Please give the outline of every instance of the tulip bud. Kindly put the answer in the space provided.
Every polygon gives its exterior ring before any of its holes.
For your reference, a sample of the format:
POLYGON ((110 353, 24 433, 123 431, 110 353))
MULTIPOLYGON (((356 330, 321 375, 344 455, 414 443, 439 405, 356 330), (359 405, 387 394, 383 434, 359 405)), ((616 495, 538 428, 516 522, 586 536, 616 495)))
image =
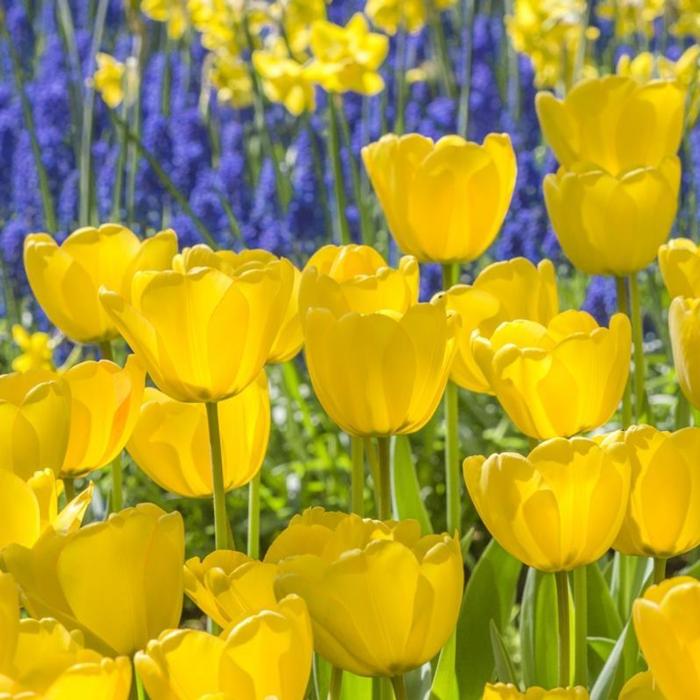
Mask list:
POLYGON ((658 255, 659 265, 664 282, 669 294, 672 299, 678 296, 691 298, 700 297, 700 250, 693 241, 683 238, 674 238, 659 248, 658 255))
POLYGON ((658 687, 650 671, 645 671, 636 674, 626 682, 621 691, 618 700, 667 700, 658 687))
POLYGON ((697 364, 700 350, 700 299, 676 297, 672 302, 669 311, 669 326, 673 359, 680 387, 687 400, 696 408, 700 408, 700 364, 697 364))
POLYGON ((558 688, 550 690, 546 690, 540 687, 531 687, 522 693, 515 685, 499 683, 493 684, 488 683, 485 688, 482 700, 589 700, 589 692, 584 688, 579 686, 570 688, 558 688))

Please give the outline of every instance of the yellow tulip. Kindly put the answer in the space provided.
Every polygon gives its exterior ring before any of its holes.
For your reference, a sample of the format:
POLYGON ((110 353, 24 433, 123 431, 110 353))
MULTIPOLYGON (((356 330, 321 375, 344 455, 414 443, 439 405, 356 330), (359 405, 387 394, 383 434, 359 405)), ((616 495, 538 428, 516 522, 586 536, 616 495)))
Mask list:
POLYGON ((127 228, 116 224, 106 224, 98 228, 86 227, 73 232, 60 246, 47 234, 40 233, 27 235, 24 245, 24 263, 29 283, 35 296, 52 323, 71 339, 83 343, 100 342, 118 337, 118 331, 100 304, 98 292, 102 284, 129 298, 132 278, 137 271, 167 269, 177 249, 177 238, 173 231, 163 231, 143 241, 127 228))
POLYGON ((254 560, 239 552, 218 549, 201 560, 196 556, 185 563, 184 577, 185 593, 204 613, 224 629, 236 624, 245 617, 266 609, 273 609, 277 601, 274 590, 274 582, 278 572, 275 565, 254 560))
POLYGON ((153 504, 142 504, 111 515, 107 521, 91 524, 76 531, 64 534, 48 530, 31 549, 12 544, 4 550, 4 563, 22 590, 27 609, 33 617, 53 617, 71 629, 79 629, 84 635, 88 646, 109 656, 131 655, 164 630, 179 625, 183 595, 184 529, 180 513, 167 514, 153 504))
POLYGON ((427 304, 415 304, 403 315, 388 311, 363 315, 354 312, 337 317, 327 308, 311 308, 305 316, 306 342, 306 360, 314 390, 326 412, 342 429, 354 436, 383 436, 412 433, 421 429, 435 412, 445 388, 456 349, 455 338, 457 318, 447 314, 443 301, 427 304))
POLYGON ((151 700, 197 700, 201 698, 234 698, 238 700, 261 700, 268 697, 277 700, 303 700, 309 679, 313 654, 313 642, 308 613, 303 601, 295 596, 289 596, 270 608, 245 617, 220 637, 194 630, 172 630, 164 632, 158 639, 150 642, 145 650, 136 654, 135 665, 151 700))
POLYGON ((502 322, 524 319, 547 325, 559 310, 558 292, 554 268, 550 260, 543 260, 536 267, 526 258, 516 258, 491 264, 479 274, 472 285, 459 284, 438 295, 445 297, 447 309, 454 312, 460 317, 461 325, 457 334, 457 353, 452 367, 451 380, 468 390, 481 393, 492 393, 491 387, 475 359, 472 350, 471 338, 475 330, 482 337, 489 338, 502 322))
POLYGON ((276 260, 238 272, 234 277, 214 267, 196 267, 160 272, 140 272, 134 276, 131 303, 118 293, 103 289, 100 295, 105 308, 160 390, 179 401, 192 402, 220 401, 240 393, 256 379, 270 356, 288 310, 294 281, 294 267, 285 260, 276 260))
POLYGON ((699 697, 700 681, 700 630, 697 625, 700 618, 700 582, 690 577, 676 577, 648 588, 643 597, 634 602, 633 611, 634 628, 642 651, 660 691, 667 700, 691 700, 699 697))
POLYGON ((695 468, 700 458, 700 428, 687 428, 671 433, 648 426, 634 426, 624 431, 617 431, 601 438, 603 446, 625 445, 631 472, 630 496, 626 515, 620 532, 613 546, 623 554, 667 558, 690 551, 700 544, 700 476, 695 468))
POLYGON ((169 38, 176 40, 181 38, 187 29, 189 23, 187 9, 187 3, 182 0, 141 0, 141 10, 145 15, 154 20, 166 24, 169 38))
POLYGON ((687 400, 696 408, 700 408, 700 366, 698 362, 700 346, 700 299, 676 297, 672 302, 669 311, 669 325, 673 359, 679 384, 687 400))
POLYGON ((69 632, 54 620, 20 619, 18 591, 11 575, 0 573, 0 698, 41 698, 45 700, 75 700, 79 698, 94 700, 128 700, 131 683, 131 665, 127 657, 103 658, 94 651, 84 648, 81 632, 69 632))
POLYGON ((129 355, 123 369, 111 361, 88 361, 77 364, 66 372, 63 376, 69 388, 71 399, 70 431, 67 450, 61 473, 65 477, 75 478, 107 465, 121 453, 138 420, 145 384, 145 370, 135 355, 129 355))
POLYGON ((660 691, 652 675, 649 671, 638 673, 628 680, 622 689, 617 700, 666 700, 664 696, 660 691))
POLYGON ((557 237, 566 255, 577 268, 589 274, 626 276, 645 268, 656 256, 659 247, 668 237, 677 213, 680 182, 680 160, 675 156, 666 158, 656 167, 645 167, 623 172, 616 177, 604 171, 577 166, 571 170, 560 168, 557 174, 546 175, 543 186, 547 210, 557 237))
POLYGON ((626 510, 630 484, 629 469, 624 448, 603 448, 591 440, 580 438, 552 438, 535 447, 527 457, 514 453, 495 454, 489 457, 476 456, 465 459, 463 468, 466 485, 475 507, 486 527, 505 550, 527 565, 546 572, 568 571, 597 561, 612 545, 620 530, 626 510))
POLYGON ((378 71, 388 54, 389 46, 388 38, 384 35, 370 32, 367 21, 361 13, 356 13, 344 28, 326 20, 316 20, 311 27, 310 46, 313 58, 307 69, 309 78, 320 85, 326 91, 332 93, 344 93, 350 91, 365 95, 376 95, 384 89, 384 80, 378 71))
POLYGON ((403 314, 418 301, 419 289, 419 267, 414 257, 402 256, 396 269, 389 267, 381 254, 369 246, 352 244, 343 246, 326 245, 321 248, 309 259, 303 271, 299 294, 299 306, 302 320, 309 308, 318 307, 333 309, 338 313, 372 313, 388 309, 403 314))
POLYGON ((580 686, 568 688, 559 688, 548 690, 538 687, 532 687, 523 692, 513 685, 500 683, 492 684, 488 683, 485 688, 482 700, 589 700, 589 695, 587 690, 580 686))
POLYGON ((316 107, 315 93, 314 86, 308 76, 308 72, 304 65, 289 57, 276 55, 275 52, 258 50, 253 53, 252 60, 256 73, 260 76, 264 93, 271 102, 282 104, 294 116, 298 116, 305 112, 314 112, 316 107))
MULTIPOLYGON (((138 420, 126 448, 136 464, 154 481, 166 490, 185 497, 209 497, 213 494, 211 458, 206 410, 202 404, 178 402, 153 388, 146 388, 138 420)), ((223 483, 226 491, 245 485, 259 472, 266 453, 270 430, 270 410, 267 377, 262 371, 258 378, 241 393, 219 403, 218 410, 223 462, 223 483)))
POLYGON ((588 313, 579 311, 566 311, 555 316, 547 326, 525 320, 502 323, 488 339, 476 334, 472 341, 472 351, 491 388, 509 417, 520 431, 533 438, 544 439, 559 436, 569 436, 604 425, 614 413, 622 397, 629 372, 631 340, 630 320, 624 314, 616 314, 611 318, 609 328, 600 327, 588 313))
POLYGON ((281 363, 291 360, 301 349, 303 341, 298 301, 301 273, 291 262, 284 258, 279 258, 268 251, 261 249, 247 249, 237 253, 232 251, 222 250, 215 252, 205 245, 201 244, 184 250, 173 259, 173 268, 182 272, 190 272, 199 267, 214 267, 232 278, 240 277, 253 270, 265 270, 276 263, 282 265, 281 275, 286 278, 291 276, 293 280, 291 292, 286 299, 286 306, 283 319, 273 346, 267 359, 267 363, 281 363))
POLYGON ((393 677, 419 666, 433 658, 448 640, 456 624, 463 588, 463 566, 459 540, 445 535, 421 536, 417 521, 383 522, 312 508, 295 517, 269 548, 265 561, 278 563, 280 572, 274 588, 278 595, 298 594, 306 601, 313 625, 316 651, 334 666, 360 675, 393 677))
POLYGON ((49 469, 58 475, 63 464, 69 437, 70 409, 70 394, 67 384, 57 374, 44 370, 33 370, 23 373, 15 373, 0 376, 0 468, 10 469, 26 481, 38 470, 49 469))
POLYGON ((19 324, 13 324, 12 329, 12 340, 22 352, 19 356, 13 359, 11 367, 13 371, 24 372, 35 369, 48 370, 54 370, 50 335, 43 332, 35 332, 31 334, 19 324))
POLYGON ((659 248, 658 255, 659 265, 665 285, 671 298, 680 297, 700 297, 700 250, 692 240, 684 238, 673 238, 659 248))
POLYGON ((608 76, 579 82, 562 101, 547 92, 538 93, 536 101, 537 112, 544 137, 561 165, 570 169, 577 163, 586 163, 604 170, 613 176, 644 167, 658 167, 665 158, 675 156, 678 150, 683 132, 685 91, 673 81, 654 81, 642 86, 630 77, 608 76))
POLYGON ((94 486, 92 482, 59 513, 58 508, 59 485, 52 470, 38 471, 26 482, 11 471, 0 469, 0 511, 3 515, 0 521, 0 550, 10 544, 14 543, 29 547, 33 546, 43 532, 52 526, 57 532, 70 532, 76 530, 80 525, 91 500, 94 486))
POLYGON ((109 54, 98 52, 96 55, 97 69, 93 77, 95 89, 102 97, 107 106, 113 109, 120 105, 124 99, 124 89, 125 65, 109 54))
POLYGON ((514 152, 508 134, 489 134, 481 145, 466 141, 458 136, 448 136, 435 143, 431 139, 415 134, 400 136, 389 134, 361 150, 364 164, 388 222, 391 232, 402 252, 415 256, 421 262, 462 262, 475 260, 491 245, 499 231, 509 207, 515 185, 517 166, 514 152))

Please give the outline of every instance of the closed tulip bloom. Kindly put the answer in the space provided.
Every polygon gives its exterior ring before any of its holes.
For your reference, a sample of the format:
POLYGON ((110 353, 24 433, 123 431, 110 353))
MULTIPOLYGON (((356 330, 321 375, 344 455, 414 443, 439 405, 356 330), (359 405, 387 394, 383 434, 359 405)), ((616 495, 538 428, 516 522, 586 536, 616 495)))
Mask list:
POLYGON ((543 260, 536 266, 525 258, 516 258, 491 264, 479 274, 472 285, 459 284, 438 295, 444 296, 448 310, 457 313, 461 322, 457 335, 457 351, 450 378, 460 386, 471 391, 482 393, 492 393, 491 387, 473 355, 471 340, 474 330, 487 339, 502 322, 520 319, 527 319, 546 325, 559 312, 559 302, 554 268, 550 260, 543 260))
POLYGON ((105 224, 98 228, 88 227, 75 231, 60 245, 49 235, 42 233, 28 235, 24 244, 24 264, 28 280, 35 296, 52 323, 71 339, 83 343, 95 343, 118 338, 119 332, 99 301, 99 288, 104 285, 129 299, 132 277, 139 270, 161 270, 169 268, 173 256, 177 251, 177 239, 173 230, 164 231, 142 241, 128 228, 115 224, 105 224))
MULTIPOLYGON (((178 402, 150 386, 145 391, 139 417, 126 448, 136 464, 154 481, 166 490, 190 498, 210 497, 213 492, 211 455, 206 410, 202 404, 178 402)), ((267 378, 263 370, 256 380, 238 395, 220 402, 218 413, 222 448, 224 489, 228 491, 246 484, 260 471, 267 449, 271 421, 267 378)))
POLYGON ((557 237, 566 255, 577 268, 589 274, 626 276, 645 268, 656 256, 659 246, 667 239, 676 216, 680 183, 680 160, 675 156, 665 158, 657 167, 645 167, 623 172, 618 176, 584 166, 576 166, 569 171, 561 167, 557 174, 547 175, 544 181, 544 191, 547 210, 557 237))
POLYGON ((485 687, 482 700, 589 700, 589 692, 584 688, 579 686, 568 688, 559 688, 548 690, 538 687, 532 687, 523 692, 517 687, 511 684, 498 683, 494 684, 489 683, 485 687))
POLYGON ((274 564, 260 562, 236 551, 218 550, 208 555, 202 560, 197 556, 185 562, 185 593, 203 612, 220 626, 225 629, 249 615, 265 609, 273 609, 277 601, 274 590, 274 582, 278 572, 274 564))
POLYGON ((614 413, 621 399, 628 376, 631 344, 630 320, 624 314, 616 314, 611 318, 609 328, 599 327, 591 315, 578 311, 567 311, 555 316, 547 326, 525 320, 502 323, 488 339, 476 334, 472 341, 472 351, 491 388, 509 417, 520 431, 533 438, 544 439, 559 436, 569 436, 604 425, 614 413))
POLYGON ((495 454, 489 457, 477 456, 467 458, 463 465, 465 482, 474 505, 486 527, 505 550, 527 565, 546 572, 568 571, 597 561, 612 545, 618 535, 625 514, 629 492, 630 476, 624 447, 604 449, 593 441, 582 438, 555 438, 538 445, 527 457, 514 453, 495 454))
POLYGON ((12 543, 32 547, 46 529, 53 528, 60 532, 69 532, 79 528, 91 500, 94 486, 92 482, 59 512, 58 507, 59 485, 53 472, 48 469, 36 472, 27 482, 9 470, 0 469, 0 511, 2 515, 0 522, 0 550, 12 543))
POLYGON ((268 360, 286 315, 294 282, 294 267, 286 261, 275 260, 240 272, 233 277, 214 267, 196 267, 160 272, 139 272, 133 278, 131 303, 115 291, 101 290, 103 304, 132 349, 141 360, 158 388, 176 400, 188 402, 210 402, 223 400, 239 393, 255 380, 268 360))
POLYGON ((9 469, 27 481, 37 470, 50 469, 58 476, 63 464, 69 439, 71 398, 67 384, 56 374, 46 370, 31 370, 24 373, 13 373, 0 376, 0 468, 9 469))
POLYGON ((68 385, 71 397, 70 435, 61 475, 73 478, 84 475, 108 464, 121 453, 136 424, 141 406, 145 383, 145 370, 135 355, 129 355, 124 368, 110 361, 103 360, 98 362, 89 361, 80 363, 68 370, 63 376, 68 385))
POLYGON ((666 700, 665 696, 661 693, 652 674, 648 671, 644 671, 636 674, 626 682, 619 695, 618 700, 666 700))
POLYGON ((463 566, 459 540, 445 534, 422 537, 417 521, 383 522, 312 508, 293 518, 268 551, 265 561, 278 562, 280 574, 275 584, 277 595, 299 594, 306 601, 312 621, 317 652, 336 667, 359 675, 392 677, 417 667, 433 658, 448 640, 456 624, 462 595, 463 566))
POLYGON ((679 383, 684 395, 693 406, 700 409, 700 299, 676 297, 672 302, 669 311, 669 326, 673 359, 679 383))
POLYGON ((599 167, 614 176, 637 168, 656 167, 667 157, 676 155, 682 138, 686 91, 674 81, 654 81, 641 85, 631 77, 608 76, 584 81, 574 87, 562 101, 547 92, 538 93, 536 100, 536 108, 543 134, 560 165, 570 169, 577 163, 586 163, 599 167))
POLYGON ((165 630, 179 625, 183 595, 184 529, 180 513, 167 514, 153 504, 143 504, 110 515, 109 519, 65 534, 48 530, 31 549, 16 545, 9 546, 4 552, 5 565, 22 590, 27 609, 33 617, 53 617, 70 629, 81 630, 88 646, 108 656, 131 655, 165 630))
POLYGON ((634 628, 641 650, 660 691, 666 700, 694 700, 700 696, 700 582, 693 578, 683 576, 670 579, 648 588, 643 597, 634 602, 633 611, 634 628))
POLYGON ((481 145, 467 141, 456 135, 444 137, 435 144, 432 139, 416 134, 401 136, 390 134, 362 149, 363 161, 394 238, 403 252, 415 256, 420 262, 467 262, 478 258, 493 242, 505 218, 514 190, 517 168, 515 155, 508 134, 489 134, 481 145))
POLYGON ((700 545, 700 475, 696 466, 700 460, 700 428, 687 428, 671 433, 648 426, 634 426, 624 431, 617 431, 603 438, 601 445, 625 445, 631 472, 630 496, 626 515, 620 532, 613 547, 623 554, 667 558, 687 552, 700 545))
POLYGON ((670 297, 674 298, 678 296, 695 298, 700 296, 700 250, 692 240, 684 238, 673 238, 659 248, 658 255, 659 266, 665 285, 670 297))
POLYGON ((295 596, 289 596, 267 609, 247 616, 219 637, 195 630, 172 630, 164 632, 158 639, 150 642, 144 650, 136 654, 135 665, 151 700, 198 700, 202 698, 234 698, 238 700, 261 700, 268 697, 277 700, 304 700, 310 674, 313 654, 313 638, 307 610, 303 601, 295 596))
POLYGON ((396 269, 389 267, 380 253, 370 246, 350 244, 342 246, 327 245, 319 249, 308 261, 303 272, 299 295, 299 305, 302 319, 310 307, 330 308, 339 313, 355 312, 362 313, 371 313, 388 309, 402 314, 419 301, 419 265, 413 256, 402 256, 396 269))
POLYGON ((393 312, 367 314, 349 313, 337 318, 332 311, 324 308, 312 308, 305 314, 306 359, 314 390, 326 412, 344 430, 354 436, 383 436, 414 433, 423 427, 435 412, 447 382, 455 350, 456 317, 447 314, 444 303, 439 301, 429 304, 415 304, 403 316, 393 312))

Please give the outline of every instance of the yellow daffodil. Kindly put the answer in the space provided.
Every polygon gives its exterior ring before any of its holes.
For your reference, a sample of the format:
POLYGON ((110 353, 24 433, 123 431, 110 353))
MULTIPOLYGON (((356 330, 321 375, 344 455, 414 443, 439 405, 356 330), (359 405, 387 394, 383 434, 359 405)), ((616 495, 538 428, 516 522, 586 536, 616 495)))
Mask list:
POLYGON ((113 109, 120 105, 124 99, 124 91, 125 65, 108 54, 98 52, 96 56, 97 65, 97 69, 93 77, 94 86, 96 90, 102 97, 107 106, 113 109))
POLYGON ((196 630, 167 630, 136 655, 135 664, 151 700, 176 700, 234 698, 238 700, 260 700, 267 698, 278 700, 301 700, 305 699, 313 655, 313 638, 306 605, 298 596, 289 596, 266 609, 246 616, 218 637, 196 630))
POLYGON ((636 674, 626 682, 619 695, 617 700, 667 700, 658 688, 652 674, 648 671, 644 671, 636 674))
POLYGON ((209 75, 212 85, 216 88, 218 100, 223 104, 227 104, 236 109, 243 109, 253 104, 253 82, 249 68, 243 59, 227 52, 219 52, 212 56, 209 75))
POLYGON ((668 237, 677 213, 681 171, 680 160, 675 156, 665 158, 657 167, 641 167, 614 176, 602 170, 576 166, 572 169, 560 168, 557 174, 546 175, 544 182, 545 203, 555 232, 565 254, 577 268, 589 274, 626 276, 645 268, 655 257, 659 247, 668 237))
POLYGON ((665 7, 665 0, 603 0, 596 8, 596 12, 600 18, 614 22, 615 35, 620 38, 627 38, 636 34, 650 37, 654 32, 654 21, 663 16, 665 7))
MULTIPOLYGON (((367 0, 365 7, 365 13, 375 25, 383 31, 392 36, 402 29, 411 33, 417 33, 425 26, 431 9, 428 4, 429 0, 367 0)), ((434 0, 432 4, 432 9, 439 12, 450 8, 456 5, 457 0, 434 0)))
POLYGON ((568 688, 559 688, 548 690, 538 687, 531 687, 523 692, 517 687, 511 684, 498 683, 494 684, 489 683, 485 687, 482 700, 589 700, 589 695, 587 690, 580 686, 568 688))
POLYGON ((91 524, 73 532, 61 533, 48 529, 31 549, 13 544, 4 550, 4 563, 22 590, 27 609, 35 617, 51 616, 71 629, 80 630, 91 648, 109 656, 130 655, 143 647, 164 630, 179 625, 183 592, 184 530, 180 513, 167 514, 153 504, 142 504, 111 515, 107 521, 91 524))
POLYGON ((661 246, 658 252, 659 265, 664 282, 669 294, 672 299, 678 296, 685 297, 700 297, 700 250, 692 240, 683 238, 672 238, 668 243, 661 246))
POLYGON ((311 27, 316 20, 326 20, 326 0, 281 0, 282 10, 282 19, 285 35, 292 53, 296 56, 306 51, 309 45, 311 37, 311 27))
POLYGON ((477 456, 465 459, 463 468, 466 485, 475 507, 485 525, 502 547, 522 562, 539 570, 549 572, 567 571, 598 561, 612 545, 620 530, 627 506, 630 478, 625 449, 621 447, 604 449, 593 441, 581 438, 553 438, 535 447, 527 457, 514 453, 495 454, 489 457, 477 456))
POLYGON ((328 92, 335 93, 355 92, 366 95, 376 95, 384 89, 384 80, 378 72, 388 53, 389 45, 387 36, 370 32, 365 16, 358 13, 353 16, 344 28, 325 20, 316 20, 311 27, 310 46, 313 58, 308 67, 308 77, 328 92))
POLYGON ((78 342, 91 343, 118 338, 118 331, 99 301, 99 289, 103 285, 129 298, 132 278, 139 270, 161 270, 169 268, 173 257, 177 251, 177 239, 174 231, 163 231, 143 241, 127 228, 117 224, 106 224, 98 228, 86 227, 73 232, 60 246, 47 234, 30 234, 24 241, 24 264, 32 291, 49 318, 65 335, 78 342))
POLYGON ((569 311, 557 315, 546 326, 533 321, 521 320, 502 323, 488 338, 475 334, 472 340, 472 351, 493 392, 512 421, 526 435, 539 439, 573 435, 579 432, 602 426, 612 417, 621 399, 629 372, 631 341, 630 321, 624 314, 616 314, 611 318, 609 328, 600 327, 587 312, 569 311))
POLYGON ((446 535, 421 536, 418 521, 382 522, 315 508, 296 516, 274 542, 267 554, 266 561, 278 563, 280 573, 274 586, 278 595, 298 594, 306 600, 313 625, 316 651, 334 666, 360 675, 392 677, 417 667, 433 658, 449 638, 457 621, 463 586, 463 566, 459 540, 446 535))
POLYGON ((550 260, 543 260, 536 266, 524 258, 515 258, 510 260, 491 264, 479 274, 472 285, 458 284, 437 296, 444 296, 448 310, 457 313, 461 322, 457 335, 457 351, 451 374, 451 380, 466 389, 481 393, 492 393, 492 389, 473 355, 471 337, 476 330, 481 337, 489 338, 503 322, 524 319, 547 325, 559 311, 559 301, 554 268, 550 260))
POLYGON ((41 332, 30 333, 22 326, 15 323, 12 327, 12 335, 13 341, 21 351, 21 354, 12 361, 12 370, 18 372, 24 372, 35 369, 44 370, 53 370, 51 339, 47 333, 41 332))
POLYGON ((212 0, 186 0, 191 23, 197 31, 201 33, 203 46, 216 54, 227 53, 231 58, 240 57, 242 51, 249 47, 245 26, 247 22, 250 37, 254 46, 258 46, 261 32, 270 25, 270 9, 268 0, 212 0))
POLYGON ((168 35, 171 39, 179 39, 183 36, 189 25, 187 7, 187 0, 141 0, 141 9, 144 14, 155 21, 166 23, 168 35))
POLYGON ((499 231, 509 207, 515 184, 517 164, 508 134, 489 134, 481 145, 466 141, 458 136, 448 136, 436 142, 415 133, 400 137, 390 133, 362 150, 364 164, 387 220, 391 232, 401 250, 416 257, 420 262, 464 262, 476 259, 491 245, 499 231))
POLYGON ((305 112, 314 112, 316 107, 315 93, 313 84, 308 78, 308 71, 304 66, 292 58, 278 56, 273 52, 258 50, 253 53, 252 59, 254 68, 262 80, 262 85, 266 96, 271 102, 283 104, 292 115, 298 116, 305 112))
POLYGON ((678 14, 678 18, 672 29, 673 33, 682 36, 688 36, 700 38, 700 0, 677 0, 674 4, 678 14))
POLYGON ((442 301, 411 306, 403 315, 391 310, 366 314, 354 312, 338 315, 326 308, 310 308, 305 317, 306 359, 313 387, 322 405, 332 419, 344 430, 354 436, 383 436, 414 433, 422 428, 435 412, 447 382, 456 347, 457 317, 448 314, 442 301))
MULTIPOLYGON (((154 481, 168 491, 187 497, 207 497, 213 495, 211 456, 206 412, 203 404, 178 402, 153 388, 146 388, 138 420, 126 448, 136 464, 154 481)), ((238 395, 220 402, 218 411, 223 461, 223 483, 225 491, 245 485, 260 471, 267 449, 270 429, 270 409, 266 374, 262 371, 258 378, 238 395)))
POLYGON ((643 597, 635 601, 633 608, 634 627, 640 647, 659 690, 666 700, 689 700, 697 697, 700 686, 700 631, 697 624, 700 619, 700 582, 690 577, 676 577, 648 588, 643 597))
POLYGON ((700 299, 677 297, 672 301, 669 311, 669 326, 673 359, 679 383, 684 395, 693 406, 700 408, 700 366, 698 362, 700 346, 700 299))

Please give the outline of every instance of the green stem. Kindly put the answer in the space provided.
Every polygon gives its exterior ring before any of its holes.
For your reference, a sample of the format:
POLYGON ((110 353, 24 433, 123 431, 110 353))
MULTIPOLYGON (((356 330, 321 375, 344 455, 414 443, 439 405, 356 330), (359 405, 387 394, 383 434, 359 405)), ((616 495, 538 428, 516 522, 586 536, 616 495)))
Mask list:
POLYGON ((123 190, 124 174, 129 142, 128 137, 128 121, 127 123, 128 108, 126 104, 121 105, 121 117, 124 122, 124 126, 118 129, 119 141, 119 152, 115 170, 114 190, 112 200, 111 220, 117 222, 121 220, 121 207, 123 190))
MULTIPOLYGON (((114 458, 111 464, 112 482, 111 507, 111 512, 119 512, 123 507, 123 470, 121 453, 114 458)), ((99 345, 101 359, 114 362, 112 346, 110 341, 103 341, 99 345)))
MULTIPOLYGON (((122 124, 123 136, 128 141, 126 171, 126 200, 125 204, 127 221, 131 227, 135 224, 136 210, 135 212, 136 185, 139 163, 139 153, 143 153, 143 148, 139 148, 139 135, 141 130, 142 112, 141 87, 141 73, 144 62, 145 47, 144 28, 141 22, 136 22, 137 30, 134 34, 134 45, 133 56, 135 64, 135 77, 137 84, 134 96, 134 103, 130 109, 132 117, 130 125, 128 109, 122 124), (135 138, 132 138, 131 131, 132 127, 135 138)), ((109 116, 113 116, 112 111, 109 116)))
POLYGON ((433 44, 445 92, 448 97, 457 98, 457 92, 454 77, 451 66, 445 37, 441 20, 440 11, 435 7, 435 3, 431 1, 428 8, 430 26, 432 34, 433 44))
POLYGON ((679 388, 675 416, 676 431, 677 430, 691 425, 691 414, 690 405, 687 399, 681 390, 679 388))
POLYGON ((222 452, 218 411, 218 404, 214 402, 207 402, 206 404, 212 465, 212 477, 215 535, 215 549, 220 550, 229 549, 225 494, 224 488, 222 452))
POLYGON ((378 457, 378 483, 374 485, 377 493, 378 515, 380 520, 386 520, 391 518, 391 496, 390 473, 390 438, 386 437, 377 437, 378 457))
POLYGON ((247 552, 248 556, 253 559, 258 559, 260 555, 260 516, 261 510, 260 499, 261 473, 260 470, 249 483, 248 512, 248 529, 247 552))
POLYGON ((391 680, 396 700, 408 700, 408 696, 407 691, 405 680, 403 675, 399 675, 392 678, 391 680))
POLYGON ((346 215, 346 200, 339 141, 339 134, 337 108, 335 102, 334 95, 328 93, 327 98, 328 107, 327 111, 329 140, 329 146, 333 176, 335 201, 336 229, 337 239, 344 245, 351 243, 350 233, 346 215))
POLYGON ((362 517, 364 516, 364 484, 365 480, 364 459, 364 444, 362 438, 351 436, 351 460, 352 464, 351 481, 351 508, 352 512, 362 517))
POLYGON ((666 573, 667 561, 665 558, 655 557, 653 561, 654 568, 653 573, 653 580, 654 584, 658 584, 663 582, 666 577, 666 573))
POLYGON ((572 572, 575 615, 575 634, 576 638, 575 659, 575 683, 583 687, 588 687, 588 651, 587 647, 588 627, 587 577, 587 571, 585 566, 580 566, 572 572))
POLYGON ((468 139, 469 115, 472 74, 473 21, 474 19, 474 8, 475 0, 464 0, 463 11, 464 42, 465 49, 464 68, 464 82, 462 86, 459 100, 458 133, 468 139))
POLYGON ((570 681, 570 631, 569 608, 569 594, 568 577, 566 571, 560 571, 555 574, 557 594, 557 608, 559 627, 558 637, 559 641, 559 685, 563 688, 569 687, 570 681))
POLYGON ((134 673, 136 685, 137 692, 137 696, 138 700, 146 700, 146 695, 144 689, 142 680, 139 674, 135 671, 134 673))
POLYGON ((402 20, 397 33, 395 80, 396 90, 396 111, 394 123, 394 133, 402 136, 405 126, 406 79, 407 47, 407 31, 402 20))
POLYGON ((70 477, 63 477, 64 490, 66 498, 66 502, 69 503, 74 499, 76 495, 75 482, 74 478, 70 477))
MULTIPOLYGON (((624 314, 630 317, 629 304, 629 300, 627 292, 627 287, 625 278, 615 277, 616 287, 616 293, 619 312, 624 314)), ((631 376, 627 382, 624 390, 622 410, 622 428, 625 429, 631 425, 632 421, 631 390, 631 376)))
POLYGON ((643 332, 640 293, 637 274, 629 276, 631 317, 634 353, 634 380, 635 418, 637 422, 641 422, 644 411, 645 395, 645 367, 643 343, 643 332))
POLYGON ((332 669, 329 689, 328 700, 340 700, 341 694, 343 675, 343 670, 334 666, 332 669))

